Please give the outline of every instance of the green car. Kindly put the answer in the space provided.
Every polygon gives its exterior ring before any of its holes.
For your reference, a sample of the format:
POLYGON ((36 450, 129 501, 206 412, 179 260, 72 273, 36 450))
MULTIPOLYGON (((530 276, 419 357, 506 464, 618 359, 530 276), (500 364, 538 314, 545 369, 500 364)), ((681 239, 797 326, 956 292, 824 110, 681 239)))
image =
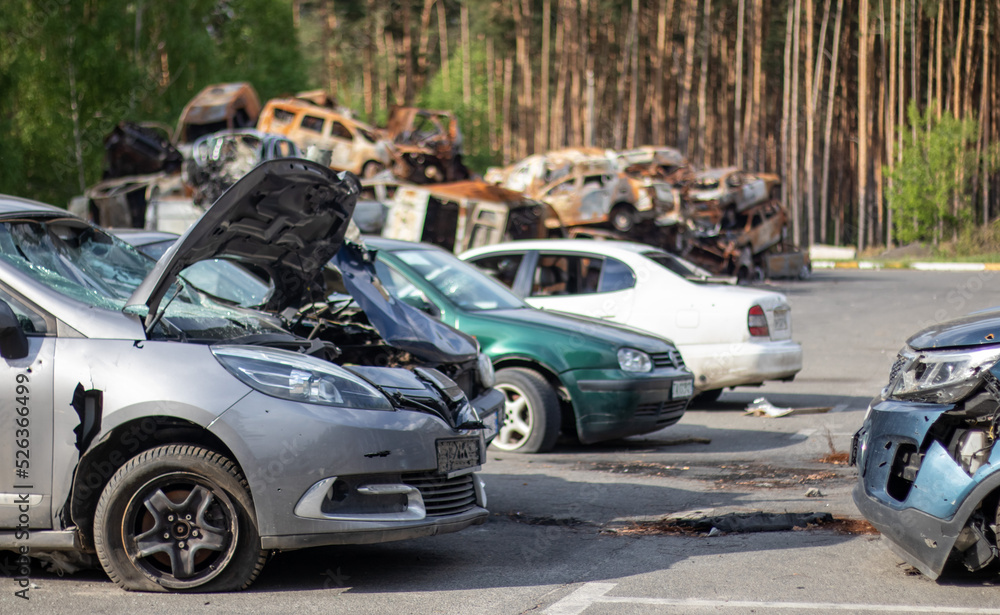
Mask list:
POLYGON ((377 251, 376 271, 382 284, 390 294, 477 338, 483 351, 492 359, 496 372, 496 387, 507 396, 505 423, 492 445, 503 450, 528 454, 552 449, 560 431, 589 443, 651 432, 678 422, 693 395, 693 378, 674 345, 665 339, 596 319, 531 308, 499 283, 445 251, 434 246, 366 236, 365 245, 377 251))

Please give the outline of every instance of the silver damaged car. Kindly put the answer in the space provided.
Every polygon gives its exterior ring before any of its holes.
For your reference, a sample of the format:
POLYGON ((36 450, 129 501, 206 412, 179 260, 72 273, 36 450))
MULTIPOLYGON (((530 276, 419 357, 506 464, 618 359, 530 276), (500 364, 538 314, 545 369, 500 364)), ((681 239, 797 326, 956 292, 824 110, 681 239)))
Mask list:
POLYGON ((357 179, 305 161, 287 159, 262 163, 235 185, 156 264, 128 245, 60 209, 12 197, 0 197, 0 372, 5 394, 0 404, 0 549, 75 565, 95 556, 111 578, 124 589, 221 591, 244 589, 259 575, 269 552, 322 545, 380 542, 456 531, 486 520, 486 496, 476 472, 497 429, 504 396, 492 387, 493 370, 472 339, 414 310, 384 298, 381 313, 370 311, 368 321, 338 322, 335 305, 320 300, 345 289, 362 295, 364 307, 381 295, 370 252, 343 239, 358 192, 357 179), (184 269, 205 259, 231 259, 268 277, 274 286, 261 310, 223 303, 185 280, 184 269), (330 288, 322 270, 337 253, 344 288, 330 288))

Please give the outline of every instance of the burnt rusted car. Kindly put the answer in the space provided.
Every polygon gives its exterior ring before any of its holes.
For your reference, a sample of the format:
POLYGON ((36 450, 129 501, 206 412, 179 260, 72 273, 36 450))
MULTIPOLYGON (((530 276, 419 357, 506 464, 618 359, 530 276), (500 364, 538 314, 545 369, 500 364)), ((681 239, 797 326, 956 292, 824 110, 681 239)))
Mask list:
POLYGON ((522 194, 491 185, 480 180, 470 180, 461 182, 420 186, 400 186, 396 189, 382 232, 382 236, 395 239, 430 243, 457 253, 476 247, 512 240, 544 238, 563 235, 562 225, 556 212, 546 204, 526 197, 522 194))
POLYGON ((379 136, 376 129, 335 110, 298 99, 272 99, 266 103, 256 127, 260 132, 282 135, 291 140, 312 159, 316 159, 333 169, 349 171, 362 177, 372 177, 391 166, 395 160, 392 144, 379 136))
POLYGON ((620 171, 613 151, 596 148, 569 148, 531 156, 507 168, 487 170, 486 180, 511 190, 522 191, 530 197, 547 202, 555 209, 563 223, 569 227, 580 225, 608 225, 623 233, 629 233, 638 223, 655 220, 678 209, 678 200, 668 184, 661 182, 645 182, 628 178, 620 171))
POLYGON ((208 85, 187 103, 182 112, 174 136, 176 144, 188 144, 205 135, 226 129, 251 128, 256 124, 261 107, 257 93, 251 84, 243 82, 208 85))
POLYGON ((662 180, 672 185, 679 187, 693 179, 694 173, 689 163, 680 151, 674 148, 662 146, 643 146, 635 149, 618 151, 617 156, 619 167, 627 176, 634 178, 646 178, 662 180))
POLYGON ((403 172, 396 172, 398 177, 420 184, 458 181, 468 179, 471 175, 462 162, 463 139, 455 115, 449 111, 430 110, 412 107, 393 106, 390 111, 387 126, 382 132, 392 141, 402 161, 407 166, 403 172))

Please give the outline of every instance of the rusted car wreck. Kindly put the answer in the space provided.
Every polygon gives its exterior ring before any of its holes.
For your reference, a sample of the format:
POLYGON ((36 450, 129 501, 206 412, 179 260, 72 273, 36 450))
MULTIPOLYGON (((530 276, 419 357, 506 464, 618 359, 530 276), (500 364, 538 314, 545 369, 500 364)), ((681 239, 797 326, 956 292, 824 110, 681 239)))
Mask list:
POLYGON ((471 177, 462 160, 463 140, 456 116, 449 111, 393 106, 390 111, 387 126, 382 132, 394 144, 396 151, 406 168, 402 171, 394 171, 398 177, 419 184, 460 181, 471 177))
POLYGON ((568 148, 530 156, 515 164, 505 168, 493 168, 487 171, 486 180, 511 190, 523 191, 527 196, 550 203, 567 227, 598 225, 608 225, 622 233, 629 233, 641 222, 652 221, 677 210, 678 198, 671 185, 662 181, 632 179, 621 173, 612 152, 597 148, 568 148))

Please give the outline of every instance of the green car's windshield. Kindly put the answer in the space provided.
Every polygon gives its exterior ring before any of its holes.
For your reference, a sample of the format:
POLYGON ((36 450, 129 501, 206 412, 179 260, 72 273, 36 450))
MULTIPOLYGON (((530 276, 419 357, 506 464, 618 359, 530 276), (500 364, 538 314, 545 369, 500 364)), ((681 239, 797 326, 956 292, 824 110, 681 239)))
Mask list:
POLYGON ((526 304, 504 287, 472 266, 449 254, 435 250, 404 250, 393 253, 397 257, 425 279, 458 307, 469 310, 509 309, 526 307, 526 304))
MULTIPOLYGON (((0 261, 21 271, 43 285, 70 298, 93 307, 115 311, 122 310, 133 293, 154 267, 155 262, 121 240, 77 220, 64 219, 47 222, 39 221, 19 221, 0 224, 0 261)), ((164 320, 152 333, 153 337, 177 337, 210 341, 233 338, 275 328, 251 312, 240 311, 215 302, 189 284, 174 284, 166 294, 164 320)))

